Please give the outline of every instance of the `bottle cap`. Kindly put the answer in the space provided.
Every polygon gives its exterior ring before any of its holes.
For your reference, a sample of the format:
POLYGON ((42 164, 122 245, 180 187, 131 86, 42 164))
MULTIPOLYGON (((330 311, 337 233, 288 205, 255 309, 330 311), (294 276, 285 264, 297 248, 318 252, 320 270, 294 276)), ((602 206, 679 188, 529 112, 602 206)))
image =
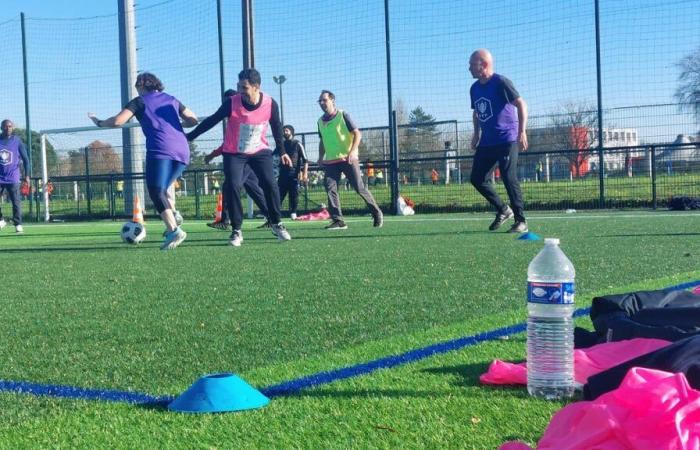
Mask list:
POLYGON ((545 245, 550 244, 559 245, 560 241, 558 238, 545 238, 545 245))

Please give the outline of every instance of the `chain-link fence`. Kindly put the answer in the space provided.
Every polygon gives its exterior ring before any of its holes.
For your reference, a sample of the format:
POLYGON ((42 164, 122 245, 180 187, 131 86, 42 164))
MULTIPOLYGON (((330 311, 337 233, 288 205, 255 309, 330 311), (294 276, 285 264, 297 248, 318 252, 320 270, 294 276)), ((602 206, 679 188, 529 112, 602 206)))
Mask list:
MULTIPOLYGON (((474 48, 490 48, 496 59, 496 71, 509 77, 529 106, 530 151, 520 155, 519 172, 529 209, 660 206, 672 195, 696 195, 698 110, 682 91, 693 87, 682 76, 700 56, 700 1, 575 0, 558 9, 544 2, 474 4, 457 0, 356 1, 298 0, 284 6, 270 0, 254 0, 255 62, 263 77, 263 90, 278 99, 285 121, 295 126, 312 162, 318 157, 316 122, 321 113, 316 101, 322 88, 335 92, 338 106, 352 116, 362 130, 361 163, 374 166, 373 176, 365 175, 380 202, 389 207, 392 202, 392 177, 396 174, 400 193, 416 201, 418 211, 461 211, 489 209, 470 185, 472 128, 467 60, 474 48), (392 110, 396 112, 398 171, 392 169, 389 118, 392 110), (674 143, 688 152, 671 152, 674 143)), ((118 17, 113 15, 67 19, 0 17, 7 66, 2 114, 16 122, 25 141, 30 138, 34 178, 41 175, 39 134, 25 134, 29 117, 32 131, 90 125, 85 115, 90 110, 105 118, 121 110, 118 17), (21 71, 26 54, 26 82, 21 71), (27 45, 21 45, 24 25, 27 45)), ((137 68, 158 74, 168 91, 201 116, 211 114, 220 105, 222 71, 225 87, 233 87, 241 65, 241 2, 222 0, 222 28, 217 27, 217 0, 143 0, 136 5, 137 68)), ((116 192, 118 180, 142 179, 142 174, 124 173, 120 130, 97 130, 85 133, 49 134, 47 142, 47 173, 55 185, 53 216, 120 216, 130 211, 116 192)), ((181 194, 185 214, 203 217, 213 211, 208 175, 219 168, 203 164, 203 156, 222 142, 221 127, 214 128, 194 144, 186 192, 181 194)), ((321 182, 315 174, 301 205, 311 210, 326 201, 321 182)), ((359 197, 341 193, 346 211, 364 211, 359 197)))

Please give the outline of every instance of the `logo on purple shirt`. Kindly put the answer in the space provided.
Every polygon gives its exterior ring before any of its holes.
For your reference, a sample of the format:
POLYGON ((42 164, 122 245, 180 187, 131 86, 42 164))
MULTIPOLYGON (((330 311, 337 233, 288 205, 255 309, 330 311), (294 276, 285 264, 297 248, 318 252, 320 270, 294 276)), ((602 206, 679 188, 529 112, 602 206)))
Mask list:
POLYGON ((484 122, 488 120, 493 117, 493 111, 492 106, 490 100, 484 97, 481 97, 474 102, 474 103, 477 116, 480 122, 484 122))
POLYGON ((2 148, 4 149, 0 149, 0 165, 6 166, 12 164, 12 153, 6 149, 2 148))

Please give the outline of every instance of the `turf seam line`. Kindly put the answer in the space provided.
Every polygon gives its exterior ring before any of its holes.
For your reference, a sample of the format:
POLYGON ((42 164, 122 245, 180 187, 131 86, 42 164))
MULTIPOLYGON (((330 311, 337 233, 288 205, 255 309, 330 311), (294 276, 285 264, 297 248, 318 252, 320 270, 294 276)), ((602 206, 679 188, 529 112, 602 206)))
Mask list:
MULTIPOLYGON (((259 389, 263 394, 271 398, 292 395, 302 390, 342 380, 372 373, 378 370, 391 368, 401 365, 415 362, 433 356, 473 346, 480 343, 494 340, 526 331, 526 323, 503 327, 493 330, 442 342, 406 352, 343 368, 320 372, 259 389)), ((0 380, 0 392, 10 392, 52 397, 140 404, 167 404, 175 397, 163 396, 159 397, 137 392, 93 389, 69 386, 40 384, 22 381, 12 381, 0 380)), ((667 291, 683 290, 700 285, 700 280, 679 284, 663 289, 667 291)), ((579 317, 590 313, 590 307, 576 309, 573 317, 579 317)))

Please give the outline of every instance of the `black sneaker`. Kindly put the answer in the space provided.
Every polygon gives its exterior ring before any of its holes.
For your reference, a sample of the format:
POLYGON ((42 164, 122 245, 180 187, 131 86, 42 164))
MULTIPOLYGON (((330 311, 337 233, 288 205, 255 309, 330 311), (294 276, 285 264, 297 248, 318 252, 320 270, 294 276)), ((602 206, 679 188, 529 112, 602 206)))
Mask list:
POLYGON ((373 220, 373 226, 377 228, 381 228, 383 225, 383 213, 380 211, 377 212, 372 214, 373 220))
POLYGON ((271 224, 270 224, 269 220, 266 220, 263 224, 257 227, 257 229, 262 229, 271 228, 271 224))
POLYGON ((224 231, 228 230, 229 226, 225 222, 221 221, 217 221, 215 222, 207 223, 207 226, 215 229, 224 231))
POLYGON ((523 221, 518 221, 507 231, 510 233, 524 233, 528 232, 528 227, 527 222, 523 221))
POLYGON ((493 222, 490 224, 489 229, 490 231, 494 231, 501 227, 501 225, 509 219, 514 217, 514 213, 509 206, 505 211, 497 213, 497 214, 493 222))
POLYGON ((347 225, 344 221, 340 219, 336 219, 327 226, 326 225, 325 229, 330 230, 343 230, 347 229, 347 225))

